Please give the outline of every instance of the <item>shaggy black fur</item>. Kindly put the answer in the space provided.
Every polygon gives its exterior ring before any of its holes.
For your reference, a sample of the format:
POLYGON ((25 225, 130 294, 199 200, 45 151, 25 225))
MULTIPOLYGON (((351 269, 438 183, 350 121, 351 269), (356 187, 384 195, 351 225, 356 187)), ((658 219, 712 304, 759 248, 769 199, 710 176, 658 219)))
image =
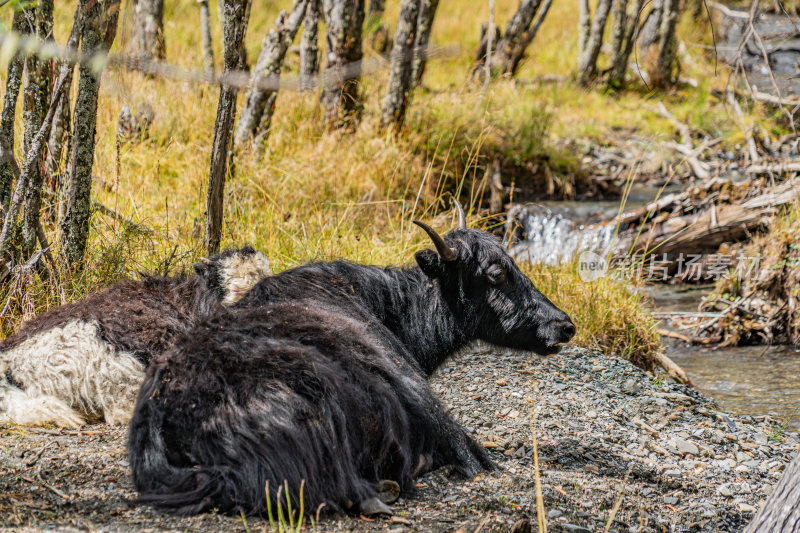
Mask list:
POLYGON ((377 495, 377 483, 385 478, 398 482, 405 493, 413 491, 412 477, 428 468, 451 464, 468 477, 493 466, 488 454, 447 415, 427 384, 426 377, 454 351, 475 339, 549 355, 573 336, 575 329, 568 317, 541 294, 489 234, 474 230, 455 230, 444 238, 459 256, 449 263, 429 249, 416 253, 418 268, 384 269, 341 262, 311 264, 262 280, 242 301, 201 324, 151 365, 140 393, 130 429, 129 454, 139 500, 177 514, 192 514, 209 510, 262 514, 266 512, 265 484, 269 481, 271 505, 277 505, 276 490, 286 482, 295 503, 303 480, 306 510, 325 502, 331 508, 355 512, 377 495))
MULTIPOLYGON (((42 332, 65 325, 72 320, 97 321, 99 336, 117 350, 132 353, 145 365, 155 355, 164 351, 173 344, 177 336, 189 329, 195 320, 216 310, 224 296, 224 289, 220 284, 219 261, 235 254, 248 255, 257 253, 250 246, 228 250, 211 258, 208 264, 200 263, 194 266, 197 276, 157 277, 149 276, 140 281, 128 280, 119 282, 100 292, 92 294, 82 300, 57 307, 30 320, 17 333, 6 338, 0 345, 0 352, 7 350, 42 332)), ((15 383, 13 375, 9 375, 11 383, 15 383)))

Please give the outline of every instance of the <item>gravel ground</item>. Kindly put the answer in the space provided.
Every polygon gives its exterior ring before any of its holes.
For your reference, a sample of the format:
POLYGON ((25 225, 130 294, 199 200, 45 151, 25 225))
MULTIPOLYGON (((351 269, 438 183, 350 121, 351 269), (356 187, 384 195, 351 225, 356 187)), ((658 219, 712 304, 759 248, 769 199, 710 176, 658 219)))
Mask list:
MULTIPOLYGON (((537 432, 544 505, 550 531, 585 532, 603 530, 616 501, 619 507, 610 526, 612 531, 739 531, 772 488, 800 444, 798 434, 781 432, 769 417, 735 417, 717 411, 714 404, 691 389, 649 376, 626 362, 583 349, 567 348, 560 355, 542 360, 515 353, 480 350, 458 355, 432 379, 434 386, 457 419, 491 451, 502 471, 465 481, 442 469, 421 478, 416 496, 396 502, 394 518, 374 520, 329 516, 317 526, 320 531, 384 530, 389 531, 526 531, 526 518, 536 530, 535 484, 533 470, 532 416, 537 432)), ((126 458, 124 428, 95 425, 74 431, 6 426, 0 429, 0 525, 15 531, 66 530, 237 531, 262 531, 265 522, 210 514, 192 518, 173 518, 126 502, 134 498, 126 458)))

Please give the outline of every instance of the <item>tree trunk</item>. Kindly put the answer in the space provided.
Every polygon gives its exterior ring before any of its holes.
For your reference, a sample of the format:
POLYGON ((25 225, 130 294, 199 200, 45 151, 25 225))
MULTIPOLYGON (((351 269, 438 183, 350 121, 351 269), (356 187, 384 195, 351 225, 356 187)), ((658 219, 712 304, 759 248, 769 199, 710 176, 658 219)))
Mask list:
MULTIPOLYGON (((490 24, 486 23, 482 23, 480 30, 479 44, 474 57, 474 64, 472 72, 473 77, 486 65, 487 58, 491 56, 490 45, 493 50, 496 44, 500 39, 502 34, 500 28, 495 25, 490 36, 487 30, 490 24)), ((490 19, 494 16, 490 14, 490 19)))
POLYGON ((578 60, 578 64, 580 67, 581 59, 588 43, 591 30, 591 12, 589 4, 589 0, 579 0, 579 17, 578 40, 578 52, 579 56, 578 60))
MULTIPOLYGON (((26 63, 27 78, 24 91, 24 152, 27 159, 33 139, 38 133, 49 108, 51 92, 52 61, 33 55, 27 58, 26 63)), ((22 250, 25 257, 32 255, 36 245, 42 194, 43 173, 42 158, 34 157, 29 180, 25 190, 24 211, 22 234, 22 250)), ((37 38, 47 42, 52 42, 53 16, 53 0, 39 0, 34 11, 32 23, 37 38)))
MULTIPOLYGON (((73 66, 65 61, 60 66, 58 79, 47 112, 37 133, 32 137, 29 150, 25 157, 22 169, 7 210, 0 237, 0 257, 9 257, 11 237, 17 224, 17 220, 27 185, 31 178, 31 174, 36 162, 40 157, 40 153, 51 128, 61 100, 66 98, 65 94, 71 82, 73 66)), ((76 49, 83 27, 82 5, 76 9, 73 27, 67 43, 67 48, 76 49)), ((43 230, 37 218, 36 231, 40 243, 46 242, 43 230)))
MULTIPOLYGON (((98 71, 90 65, 81 63, 79 71, 78 93, 75 105, 73 143, 71 161, 71 179, 69 184, 66 213, 61 222, 62 238, 61 256, 68 265, 77 266, 83 261, 88 236, 91 200, 92 171, 96 128, 98 96, 102 72, 98 71)), ((81 51, 86 54, 107 53, 116 35, 119 0, 81 0, 80 5, 84 19, 81 35, 81 51)))
POLYGON ((370 0, 368 10, 368 14, 371 18, 380 19, 384 13, 385 5, 385 0, 370 0))
POLYGON ((253 139, 266 140, 274 109, 274 103, 279 87, 281 70, 285 56, 305 16, 309 0, 295 0, 291 15, 282 10, 277 19, 275 29, 269 31, 263 40, 262 47, 253 76, 253 81, 234 134, 234 145, 238 147, 253 139))
POLYGON ((208 0, 197 0, 200 5, 201 17, 201 29, 203 53, 204 67, 206 71, 213 72, 214 68, 214 56, 211 32, 210 27, 210 17, 208 4, 208 0))
POLYGON ((163 0, 133 0, 133 32, 131 44, 133 55, 138 58, 148 60, 165 60, 165 48, 163 22, 163 0))
POLYGON ((665 0, 658 44, 658 54, 654 72, 650 75, 653 85, 659 87, 667 87, 673 85, 676 81, 676 63, 677 42, 675 34, 676 27, 679 11, 679 0, 665 0))
POLYGON ((410 94, 411 80, 420 2, 419 0, 402 0, 391 56, 387 93, 383 105, 381 122, 382 128, 392 124, 399 129, 402 125, 410 94))
MULTIPOLYGON (((625 14, 626 26, 621 48, 617 54, 612 57, 612 64, 608 78, 608 85, 612 88, 621 88, 624 84, 629 60, 634 46, 635 34, 639 21, 639 14, 644 4, 644 0, 634 0, 630 15, 625 14)), ((628 0, 621 0, 626 3, 628 0)))
POLYGON ((523 0, 520 4, 518 9, 510 20, 502 37, 498 42, 491 61, 491 70, 493 75, 510 73, 510 67, 515 58, 521 56, 524 52, 523 44, 525 35, 533 20, 542 0, 523 0))
MULTIPOLYGON (((68 97, 65 97, 60 100, 49 138, 47 144, 47 150, 45 164, 45 172, 51 176, 61 175, 61 160, 66 138, 69 134, 70 116, 70 106, 68 97)), ((66 87, 65 94, 70 95, 70 87, 66 87)))
POLYGON ((301 90, 311 90, 315 85, 315 79, 319 72, 319 59, 318 32, 320 9, 320 0, 309 0, 302 26, 303 30, 300 49, 300 68, 301 90))
MULTIPOLYGON (((21 54, 15 54, 9 63, 7 72, 6 89, 2 113, 0 117, 0 205, 7 211, 11 196, 11 188, 15 179, 19 176, 19 168, 14 155, 14 126, 16 114, 16 105, 22 81, 22 76, 24 65, 24 60, 21 54)), ((15 12, 12 25, 12 31, 19 33, 27 33, 28 29, 25 14, 21 10, 15 12)))
POLYGON ((659 40, 659 33, 662 23, 662 16, 664 0, 653 0, 653 6, 651 10, 648 14, 638 34, 639 49, 644 56, 647 50, 659 40))
POLYGON ((743 533, 793 533, 800 530, 800 454, 798 454, 786 469, 781 479, 759 511, 745 529, 743 533))
POLYGON ((608 77, 608 83, 609 87, 615 88, 617 81, 614 75, 617 70, 626 46, 625 41, 627 27, 628 23, 627 16, 627 4, 628 0, 613 0, 613 20, 611 32, 611 66, 608 77))
POLYGON ((536 35, 552 5, 553 0, 546 0, 540 8, 532 27, 525 35, 518 48, 519 53, 513 56, 504 71, 512 77, 515 75, 521 61, 524 57, 525 52, 536 35))
POLYGON ((591 26, 591 28, 588 38, 585 42, 585 46, 580 52, 579 64, 577 77, 580 84, 585 86, 589 84, 596 75, 597 71, 597 60, 602 44, 603 34, 611 6, 611 0, 599 0, 591 26))
MULTIPOLYGON (((220 89, 211 158, 207 202, 205 242, 209 255, 217 254, 220 246, 223 217, 223 209, 224 189, 227 171, 228 155, 236 109, 236 88, 223 85, 220 89)), ((234 70, 239 66, 241 49, 246 28, 246 0, 221 0, 224 54, 224 71, 234 70)))
POLYGON ((356 122, 359 118, 362 105, 359 93, 359 80, 361 71, 362 49, 362 30, 364 18, 364 0, 323 0, 323 8, 327 30, 327 59, 325 77, 321 98, 326 120, 329 126, 338 127, 356 122))
POLYGON ((438 7, 439 0, 420 0, 420 6, 417 24, 417 31, 414 46, 414 55, 411 78, 412 82, 415 86, 420 84, 426 67, 429 40, 432 31, 435 14, 438 7))

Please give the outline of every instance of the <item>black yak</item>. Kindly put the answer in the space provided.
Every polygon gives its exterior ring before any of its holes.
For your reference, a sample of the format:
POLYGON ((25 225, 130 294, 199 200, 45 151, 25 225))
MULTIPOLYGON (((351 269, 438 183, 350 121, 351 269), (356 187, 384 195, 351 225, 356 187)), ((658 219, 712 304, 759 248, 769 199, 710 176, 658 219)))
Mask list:
POLYGON ((102 419, 109 423, 127 423, 132 413, 137 391, 144 377, 144 370, 150 359, 168 348, 179 334, 189 329, 195 320, 212 312, 221 304, 232 304, 259 280, 270 273, 268 261, 261 252, 246 248, 227 251, 193 266, 198 276, 148 277, 140 281, 123 281, 77 302, 57 307, 27 322, 18 333, 7 338, 0 346, 0 421, 34 425, 50 423, 65 427, 76 427, 86 422, 102 419))
POLYGON ((443 238, 422 222, 437 249, 416 252, 417 267, 401 269, 357 265, 341 261, 306 265, 260 281, 240 302, 201 323, 150 366, 138 398, 129 433, 129 457, 139 501, 176 514, 194 514, 214 509, 228 513, 266 514, 269 506, 283 505, 276 492, 286 486, 296 509, 302 483, 306 510, 325 503, 329 509, 367 513, 390 511, 379 499, 380 488, 393 480, 405 494, 413 491, 413 477, 430 468, 451 465, 467 477, 494 466, 488 454, 442 408, 426 379, 452 353, 477 338, 501 346, 552 354, 576 332, 568 316, 541 294, 490 234, 465 228, 459 207, 461 224, 443 238))

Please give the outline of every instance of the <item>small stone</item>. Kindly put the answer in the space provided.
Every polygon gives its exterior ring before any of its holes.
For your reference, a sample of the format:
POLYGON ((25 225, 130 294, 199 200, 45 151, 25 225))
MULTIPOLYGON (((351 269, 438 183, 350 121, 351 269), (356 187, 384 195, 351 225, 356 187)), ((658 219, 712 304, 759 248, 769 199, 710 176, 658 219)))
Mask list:
POLYGON ((679 470, 669 469, 671 470, 666 470, 664 473, 665 476, 670 477, 680 477, 681 473, 679 470))
POLYGON ((680 500, 676 497, 669 497, 669 496, 663 498, 663 502, 668 505, 676 505, 678 502, 680 500))
POLYGON ((740 463, 747 461, 751 459, 751 456, 743 452, 736 452, 736 461, 740 463))
POLYGON ((742 463, 742 465, 746 466, 746 467, 754 469, 758 467, 760 463, 756 460, 750 460, 742 463))
POLYGON ((675 438, 675 447, 679 453, 684 454, 699 455, 700 452, 698 447, 690 441, 679 438, 675 438))
POLYGON ((565 531, 576 533, 592 533, 590 529, 579 525, 569 523, 565 523, 560 526, 565 531))
POLYGON ((756 512, 756 508, 754 506, 744 503, 739 503, 738 506, 741 512, 748 513, 754 513, 756 512))
POLYGON ((562 511, 558 509, 552 509, 547 513, 548 518, 553 519, 557 518, 563 515, 562 511))
POLYGON ((510 418, 515 419, 519 417, 520 416, 520 412, 516 410, 513 410, 509 412, 507 416, 510 418))
POLYGON ((634 395, 638 393, 641 389, 641 384, 636 380, 631 378, 622 383, 621 390, 627 394, 634 395))
POLYGON ((592 410, 591 410, 586 413, 587 418, 588 418, 592 419, 597 418, 598 414, 596 411, 592 410))
POLYGON ((508 384, 508 380, 505 378, 501 378, 496 381, 496 384, 500 386, 505 386, 508 384))
POLYGON ((721 485, 717 488, 717 492, 723 496, 728 497, 734 496, 729 483, 726 483, 721 485))

